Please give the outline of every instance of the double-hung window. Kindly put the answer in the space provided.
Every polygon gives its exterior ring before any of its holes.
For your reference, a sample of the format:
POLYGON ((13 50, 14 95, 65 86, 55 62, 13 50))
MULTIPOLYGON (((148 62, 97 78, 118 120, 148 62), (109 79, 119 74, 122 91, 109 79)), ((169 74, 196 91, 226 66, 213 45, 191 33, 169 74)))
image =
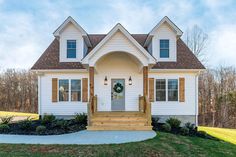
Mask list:
POLYGON ((168 101, 178 101, 178 80, 176 79, 169 79, 168 82, 168 101))
POLYGON ((160 58, 169 58, 169 40, 167 39, 161 39, 160 42, 160 58))
POLYGON ((71 82, 71 101, 81 101, 81 80, 72 79, 71 82))
POLYGON ((166 101, 166 80, 164 79, 157 79, 156 82, 156 101, 166 101))
POLYGON ((156 101, 178 101, 178 79, 157 79, 156 82, 156 101))
POLYGON ((63 79, 59 80, 59 101, 69 101, 69 80, 67 79, 63 79))
POLYGON ((67 58, 76 58, 76 40, 67 40, 67 58))

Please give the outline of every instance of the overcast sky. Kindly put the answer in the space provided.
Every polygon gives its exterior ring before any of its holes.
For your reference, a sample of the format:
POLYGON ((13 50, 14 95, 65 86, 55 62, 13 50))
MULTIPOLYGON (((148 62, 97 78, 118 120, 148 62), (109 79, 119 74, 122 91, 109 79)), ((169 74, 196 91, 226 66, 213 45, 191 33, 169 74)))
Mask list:
POLYGON ((48 46, 54 37, 52 33, 68 16, 72 16, 88 33, 107 33, 116 23, 120 23, 131 33, 148 33, 164 16, 168 16, 184 33, 188 27, 189 28, 196 24, 204 30, 209 36, 209 43, 206 52, 208 60, 208 66, 227 65, 232 65, 236 66, 236 0, 199 0, 195 1, 185 0, 166 1, 160 0, 145 1, 137 0, 105 0, 97 2, 88 0, 80 1, 76 0, 60 1, 53 0, 49 1, 43 0, 0 0, 0 69, 13 68, 24 68, 29 69, 48 46))

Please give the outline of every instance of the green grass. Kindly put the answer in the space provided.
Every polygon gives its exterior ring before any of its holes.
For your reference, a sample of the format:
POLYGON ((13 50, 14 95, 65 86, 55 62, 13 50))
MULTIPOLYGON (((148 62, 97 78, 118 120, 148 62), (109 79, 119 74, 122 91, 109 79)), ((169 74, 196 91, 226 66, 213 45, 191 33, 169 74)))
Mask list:
POLYGON ((24 156, 37 157, 41 156, 45 157, 80 156, 87 156, 114 157, 118 156, 131 157, 141 157, 145 156, 149 157, 162 156, 166 157, 181 156, 191 156, 221 157, 225 157, 229 156, 235 157, 236 153, 236 145, 222 141, 218 141, 196 137, 192 137, 170 134, 168 133, 158 132, 156 138, 142 142, 130 143, 126 144, 100 145, 41 145, 20 145, 0 144, 0 156, 9 157, 15 157, 24 156))
POLYGON ((205 131, 212 136, 225 141, 228 142, 235 144, 236 144, 236 129, 229 129, 223 128, 203 127, 202 126, 197 128, 200 129, 198 130, 205 131))
POLYGON ((16 112, 12 112, 0 111, 0 117, 10 116, 19 117, 29 117, 35 120, 37 120, 39 118, 38 114, 28 113, 16 112))

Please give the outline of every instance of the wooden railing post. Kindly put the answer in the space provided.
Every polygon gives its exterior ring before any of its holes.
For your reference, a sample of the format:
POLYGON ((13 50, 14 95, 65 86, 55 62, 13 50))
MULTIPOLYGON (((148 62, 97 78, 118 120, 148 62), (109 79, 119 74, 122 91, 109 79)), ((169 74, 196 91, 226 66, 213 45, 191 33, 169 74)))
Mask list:
POLYGON ((144 112, 144 97, 140 95, 139 98, 139 112, 145 113, 144 112))
POLYGON ((150 103, 147 95, 144 97, 145 101, 144 99, 145 105, 145 112, 147 119, 147 125, 150 126, 151 126, 151 103, 150 103))
POLYGON ((95 95, 94 98, 94 113, 97 112, 97 95, 95 95))

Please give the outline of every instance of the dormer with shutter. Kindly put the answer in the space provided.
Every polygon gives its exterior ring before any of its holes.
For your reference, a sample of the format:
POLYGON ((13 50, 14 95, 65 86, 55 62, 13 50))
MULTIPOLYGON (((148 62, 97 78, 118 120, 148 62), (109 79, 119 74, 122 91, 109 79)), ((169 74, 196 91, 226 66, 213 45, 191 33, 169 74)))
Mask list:
POLYGON ((54 33, 53 33, 55 37, 59 39, 60 47, 60 52, 59 61, 62 62, 79 62, 83 58, 85 54, 87 54, 88 47, 91 47, 91 43, 90 42, 87 34, 83 28, 71 17, 68 17, 63 23, 63 24, 58 27, 54 33))

